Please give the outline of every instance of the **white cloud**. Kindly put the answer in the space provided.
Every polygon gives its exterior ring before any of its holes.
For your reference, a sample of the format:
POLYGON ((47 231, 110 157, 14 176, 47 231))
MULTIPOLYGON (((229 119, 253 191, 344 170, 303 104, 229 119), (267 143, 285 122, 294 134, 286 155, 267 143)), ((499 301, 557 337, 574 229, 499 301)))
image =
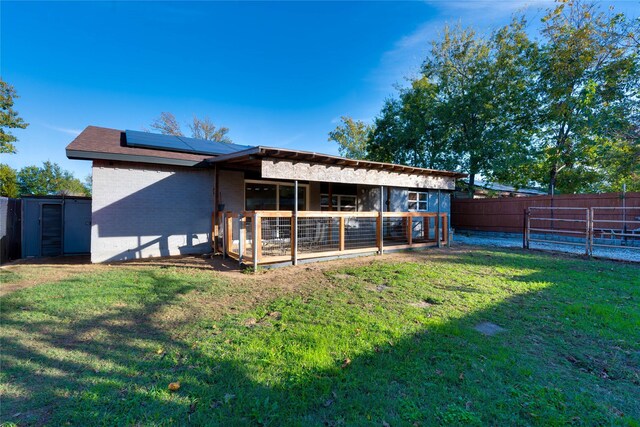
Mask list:
POLYGON ((540 10, 552 4, 552 0, 516 0, 512 1, 478 0, 455 0, 451 1, 428 0, 424 2, 436 10, 433 17, 408 34, 396 41, 391 49, 383 53, 378 67, 369 77, 378 91, 386 95, 395 92, 394 85, 404 83, 403 79, 416 77, 419 73, 422 62, 426 57, 431 46, 431 41, 437 39, 446 24, 452 24, 459 23, 464 26, 470 26, 474 28, 480 33, 487 33, 499 27, 508 23, 514 13, 522 11, 532 19, 542 15, 540 10))
POLYGON ((79 135, 82 131, 77 129, 59 127, 46 124, 42 124, 42 126, 48 129, 59 132, 75 136, 79 135))
POLYGON ((279 140, 275 146, 280 147, 285 147, 290 145, 298 141, 306 135, 303 133, 299 133, 283 140, 279 140))
MULTIPOLYGON (((527 9, 534 7, 545 6, 552 4, 554 0, 449 0, 445 1, 439 0, 426 0, 425 3, 436 7, 442 10, 460 10, 476 12, 479 10, 485 10, 494 15, 502 15, 509 14, 518 10, 527 9)), ((482 18, 477 15, 476 18, 482 18)))

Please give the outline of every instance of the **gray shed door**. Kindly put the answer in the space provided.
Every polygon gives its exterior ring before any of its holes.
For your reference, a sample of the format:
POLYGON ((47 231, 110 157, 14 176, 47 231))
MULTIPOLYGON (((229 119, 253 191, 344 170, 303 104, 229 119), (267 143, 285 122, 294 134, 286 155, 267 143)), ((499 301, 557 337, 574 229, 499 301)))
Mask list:
POLYGON ((64 219, 64 254, 78 254, 90 252, 91 229, 91 203, 88 201, 67 201, 65 204, 64 219))
POLYGON ((42 211, 41 234, 41 256, 57 256, 62 254, 62 204, 42 204, 42 211))

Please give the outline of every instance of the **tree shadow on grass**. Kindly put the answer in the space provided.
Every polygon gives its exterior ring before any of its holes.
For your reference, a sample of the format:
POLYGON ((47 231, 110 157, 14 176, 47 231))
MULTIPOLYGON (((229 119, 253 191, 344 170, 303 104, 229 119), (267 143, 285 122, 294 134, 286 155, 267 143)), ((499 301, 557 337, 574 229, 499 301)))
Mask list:
MULTIPOLYGON (((252 344, 252 353, 276 352, 274 336, 288 332, 278 324, 251 327, 232 322, 223 324, 232 331, 215 329, 216 323, 199 318, 197 339, 179 337, 179 321, 173 331, 158 325, 156 313, 174 305, 181 296, 207 286, 176 276, 139 271, 137 279, 150 284, 148 296, 131 306, 114 303, 97 315, 59 313, 46 306, 30 307, 30 297, 19 292, 2 300, 2 331, 3 383, 10 385, 2 394, 2 421, 29 424, 117 425, 126 424, 194 425, 221 424, 295 425, 422 424, 535 424, 566 423, 609 424, 625 416, 640 417, 640 405, 633 396, 640 386, 639 329, 624 331, 638 322, 638 280, 633 267, 616 268, 628 286, 612 289, 601 281, 612 278, 608 263, 584 269, 585 277, 593 277, 579 287, 574 276, 567 274, 570 261, 549 267, 547 258, 492 251, 488 257, 481 254, 431 257, 426 253, 416 256, 416 262, 429 261, 438 268, 457 263, 479 277, 486 268, 508 268, 517 272, 508 279, 516 283, 545 283, 532 291, 521 292, 460 316, 431 318, 432 307, 408 307, 410 324, 400 338, 388 331, 377 332, 375 342, 357 346, 357 327, 345 332, 354 334, 353 345, 336 352, 334 365, 291 370, 283 365, 277 378, 261 377, 261 364, 270 363, 268 356, 249 358, 241 352, 240 346, 252 344), (493 321, 507 330, 489 338, 472 329, 481 321, 493 321), (626 310, 628 319, 606 319, 604 315, 626 310), (166 386, 178 379, 182 389, 172 394, 166 386), (228 335, 237 345, 216 339, 228 335), (593 312, 595 304, 602 313, 593 312)), ((288 330, 299 328, 299 343, 312 348, 320 330, 339 331, 341 319, 313 318, 323 303, 320 297, 310 301, 279 305, 288 330), (302 315, 286 323, 287 316, 302 315)), ((405 308, 383 299, 357 306, 366 283, 356 279, 344 285, 346 298, 362 311, 392 316, 405 308)), ((71 286, 81 286, 83 278, 63 282, 71 286)), ((360 328, 372 327, 364 316, 360 328)), ((454 294, 460 284, 454 283, 448 291, 454 294)))

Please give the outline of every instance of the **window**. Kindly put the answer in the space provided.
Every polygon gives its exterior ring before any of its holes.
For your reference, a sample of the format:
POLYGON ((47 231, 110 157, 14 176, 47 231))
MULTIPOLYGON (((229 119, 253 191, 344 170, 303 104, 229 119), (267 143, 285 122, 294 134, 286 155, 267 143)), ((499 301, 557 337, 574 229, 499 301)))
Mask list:
MULTIPOLYGON (((337 211, 357 211, 357 196, 353 195, 338 195, 334 194, 332 197, 331 204, 332 210, 337 211)), ((329 211, 329 198, 328 194, 321 194, 321 211, 329 211)))
MULTIPOLYGON (((294 203, 295 197, 294 185, 289 183, 277 183, 265 181, 253 181, 247 180, 245 183, 245 208, 247 211, 260 210, 294 210, 294 203)), ((306 210, 308 189, 306 184, 298 184, 298 210, 306 210)))
POLYGON ((428 192, 420 192, 410 191, 408 194, 408 211, 428 211, 428 192))

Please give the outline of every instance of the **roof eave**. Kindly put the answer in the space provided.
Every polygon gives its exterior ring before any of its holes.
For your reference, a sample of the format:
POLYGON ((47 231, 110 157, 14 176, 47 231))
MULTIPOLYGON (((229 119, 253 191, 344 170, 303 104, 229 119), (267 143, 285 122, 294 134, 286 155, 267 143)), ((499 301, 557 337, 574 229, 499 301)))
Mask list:
POLYGON ((79 150, 75 150, 67 148, 66 151, 67 158, 75 160, 106 160, 144 163, 182 166, 186 166, 191 167, 203 164, 203 162, 181 159, 175 159, 143 155, 121 154, 79 150))
POLYGON ((306 161, 318 163, 325 163, 316 161, 319 159, 334 160, 333 165, 339 165, 361 167, 372 169, 401 169, 405 171, 427 175, 445 176, 453 178, 465 178, 467 174, 455 172, 429 169, 396 164, 350 159, 343 157, 304 151, 283 149, 274 147, 257 146, 250 149, 226 155, 218 156, 205 160, 210 163, 218 163, 232 160, 247 156, 262 156, 266 158, 273 158, 279 160, 294 160, 303 162, 306 161), (284 156, 280 157, 282 152, 311 157, 309 158, 293 158, 284 156))

